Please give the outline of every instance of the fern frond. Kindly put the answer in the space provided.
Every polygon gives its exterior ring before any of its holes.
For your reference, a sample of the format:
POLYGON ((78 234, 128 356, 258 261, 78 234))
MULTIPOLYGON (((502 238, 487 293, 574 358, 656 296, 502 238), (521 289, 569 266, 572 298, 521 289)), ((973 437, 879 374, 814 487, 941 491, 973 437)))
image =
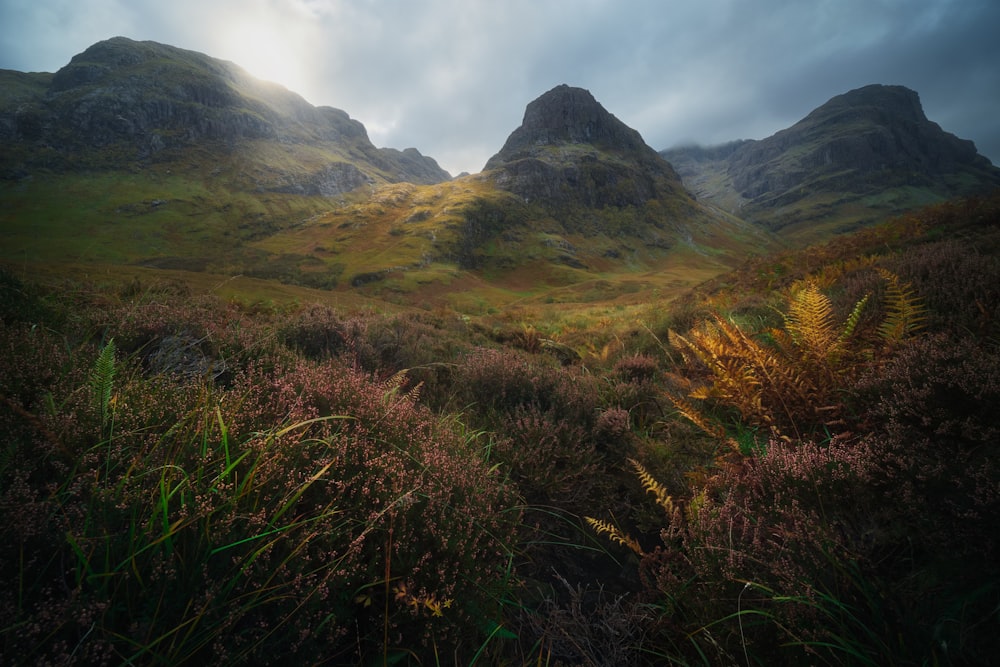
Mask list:
POLYGON ((836 340, 832 316, 832 305, 828 297, 821 292, 816 284, 810 281, 790 296, 788 305, 789 311, 784 317, 785 329, 799 348, 816 359, 824 359, 831 351, 836 340))
POLYGON ((110 418, 110 411, 114 377, 116 372, 115 358, 116 346, 112 337, 102 349, 89 376, 89 384, 94 397, 95 403, 101 417, 102 427, 106 426, 110 418))
POLYGON ((668 392, 667 397, 678 411, 679 413, 711 436, 722 439, 725 435, 724 429, 720 426, 711 423, 689 402, 682 397, 669 393, 668 392))
POLYGON ((860 320, 861 315, 871 295, 867 293, 863 298, 858 301, 855 305, 847 319, 843 328, 837 340, 837 347, 842 346, 853 334, 860 320))
POLYGON ((386 382, 386 389, 383 393, 382 398, 383 405, 392 405, 396 404, 400 401, 409 398, 416 400, 418 398, 422 383, 419 383, 413 388, 408 391, 404 390, 408 377, 409 369, 402 369, 391 376, 386 382))
POLYGON ((900 341, 905 337, 921 328, 926 317, 926 310, 910 284, 900 280, 898 276, 882 268, 877 268, 878 273, 887 282, 886 297, 886 314, 885 318, 878 328, 878 332, 885 342, 891 345, 900 341))
POLYGON ((598 534, 606 535, 612 541, 628 548, 640 556, 645 556, 645 553, 637 541, 608 522, 585 516, 584 519, 598 534))
POLYGON ((692 357, 704 361, 696 345, 684 336, 672 330, 668 330, 668 341, 673 348, 681 353, 682 358, 685 363, 691 363, 692 357))
POLYGON ((632 465, 644 489, 648 492, 653 494, 658 504, 667 512, 668 516, 672 515, 674 511, 674 504, 672 496, 668 493, 665 487, 660 483, 637 461, 628 457, 628 462, 632 465))

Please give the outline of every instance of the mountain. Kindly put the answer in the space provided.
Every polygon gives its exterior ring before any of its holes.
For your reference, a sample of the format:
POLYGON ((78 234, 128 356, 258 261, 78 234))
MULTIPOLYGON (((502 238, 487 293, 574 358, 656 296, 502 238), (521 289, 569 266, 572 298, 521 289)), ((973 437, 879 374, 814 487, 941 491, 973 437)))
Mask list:
POLYGON ((397 150, 373 147, 362 124, 339 109, 312 106, 291 90, 253 78, 235 64, 162 44, 115 38, 93 45, 56 73, 0 72, 0 215, 0 260, 41 268, 95 267, 132 276, 147 272, 190 280, 195 274, 218 285, 237 276, 353 293, 390 300, 482 308, 476 293, 490 293, 489 302, 639 300, 641 295, 678 290, 715 275, 776 244, 775 229, 788 239, 827 235, 910 207, 998 182, 998 171, 968 143, 946 133, 925 118, 915 92, 877 85, 836 97, 802 121, 768 139, 658 153, 582 88, 558 85, 527 104, 522 121, 480 173, 453 178, 416 149, 397 150))
POLYGON ((557 289, 562 300, 617 298, 667 286, 674 290, 715 275, 771 243, 767 234, 718 209, 694 200, 670 165, 583 89, 559 86, 527 105, 523 122, 481 173, 454 179, 416 150, 375 149, 362 126, 342 110, 313 106, 286 88, 254 79, 235 64, 170 46, 118 37, 93 45, 54 74, 0 71, 0 227, 5 231, 0 259, 46 270, 95 266, 133 276, 147 272, 190 280, 196 276, 245 277, 332 290, 346 290, 389 300, 461 303, 474 289, 493 293, 491 300, 541 298, 557 289))
POLYGON ((94 44, 55 73, 0 72, 0 227, 3 231, 0 259, 45 267, 90 266, 141 267, 147 270, 246 276, 326 287, 337 284, 337 273, 329 274, 311 251, 271 253, 256 245, 338 207, 369 198, 376 189, 398 183, 432 184, 449 182, 450 175, 416 149, 375 148, 361 124, 339 109, 309 105, 302 97, 278 85, 257 80, 235 64, 167 45, 118 37, 94 44))
MULTIPOLYGON (((508 239, 522 239, 529 235, 548 234, 548 241, 563 249, 561 260, 576 268, 597 267, 611 259, 687 251, 723 258, 744 253, 749 229, 738 220, 695 201, 669 163, 643 141, 639 133, 625 125, 597 102, 589 91, 563 84, 550 90, 528 104, 521 125, 512 132, 499 152, 489 159, 482 172, 474 177, 516 197, 515 202, 505 201, 502 208, 489 207, 473 216, 476 246, 492 235, 508 239)), ((755 243, 766 243, 762 236, 752 234, 755 243)))
POLYGON ((672 167, 644 142, 638 132, 624 124, 602 107, 588 91, 563 84, 552 89, 527 105, 522 124, 511 133, 501 150, 488 161, 484 170, 496 172, 494 178, 499 187, 528 199, 541 199, 560 204, 576 203, 595 208, 641 206, 658 197, 688 198, 680 179, 672 167))
POLYGON ((254 246, 270 253, 289 254, 292 249, 323 249, 309 255, 326 263, 310 268, 298 259, 302 273, 338 271, 340 283, 392 298, 405 294, 467 291, 468 279, 487 277, 492 289, 539 293, 560 290, 560 299, 616 297, 664 283, 687 286, 734 265, 771 244, 770 236, 730 215, 694 200, 670 165, 629 128, 602 107, 587 90, 560 85, 527 105, 523 121, 480 173, 429 186, 398 184, 378 188, 368 199, 329 211, 302 225, 279 231, 254 246))
POLYGON ((53 75, 0 71, 0 139, 6 147, 0 162, 0 177, 24 177, 40 170, 115 169, 181 162, 189 166, 193 160, 223 171, 234 162, 240 163, 225 178, 236 188, 334 197, 371 184, 394 182, 434 183, 450 179, 450 175, 416 150, 379 149, 372 145, 362 124, 335 108, 314 106, 279 85, 257 80, 233 63, 167 45, 118 37, 92 45, 53 75))
POLYGON ((765 139, 734 142, 717 147, 684 147, 661 151, 661 155, 675 166, 686 184, 699 198, 790 238, 806 240, 878 220, 919 205, 983 191, 1000 185, 1000 171, 976 151, 973 142, 957 138, 926 118, 917 93, 902 86, 870 85, 834 97, 797 123, 765 139))

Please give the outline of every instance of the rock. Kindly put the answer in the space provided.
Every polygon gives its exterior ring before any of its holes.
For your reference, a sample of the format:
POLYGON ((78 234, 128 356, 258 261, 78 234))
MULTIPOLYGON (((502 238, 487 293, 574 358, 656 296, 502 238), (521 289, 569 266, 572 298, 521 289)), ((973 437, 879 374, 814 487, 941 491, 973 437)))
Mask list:
POLYGON ((544 94, 527 105, 522 123, 509 137, 500 152, 488 161, 485 168, 489 169, 521 158, 537 156, 539 147, 572 144, 588 144, 600 149, 628 152, 632 151, 645 152, 649 150, 639 134, 605 110, 587 90, 562 84, 544 94))
POLYGON ((557 208, 572 204, 595 208, 641 206, 651 200, 665 195, 686 197, 680 179, 669 164, 642 140, 641 136, 604 109, 587 90, 559 85, 527 105, 522 123, 508 138, 502 149, 486 163, 485 168, 498 187, 521 196, 527 202, 545 202, 557 208))

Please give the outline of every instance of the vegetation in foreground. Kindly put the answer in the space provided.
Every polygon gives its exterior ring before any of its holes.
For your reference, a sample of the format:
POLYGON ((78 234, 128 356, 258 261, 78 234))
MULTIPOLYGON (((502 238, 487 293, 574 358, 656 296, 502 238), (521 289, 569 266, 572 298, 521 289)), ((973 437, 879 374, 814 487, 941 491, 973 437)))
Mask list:
POLYGON ((311 304, 261 309, 194 295, 174 284, 129 285, 117 291, 73 285, 42 289, 8 271, 0 275, 0 433, 0 570, 0 664, 328 664, 833 665, 988 664, 1000 650, 1000 418, 1000 198, 951 202, 809 250, 758 259, 670 304, 650 304, 649 317, 612 337, 595 321, 590 341, 537 329, 532 321, 470 320, 447 314, 355 315, 311 304))

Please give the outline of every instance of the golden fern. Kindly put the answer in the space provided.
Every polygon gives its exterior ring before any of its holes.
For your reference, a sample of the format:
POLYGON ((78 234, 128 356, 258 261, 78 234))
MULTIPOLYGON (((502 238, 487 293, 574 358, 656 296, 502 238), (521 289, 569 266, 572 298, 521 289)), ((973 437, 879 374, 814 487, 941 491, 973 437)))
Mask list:
MULTIPOLYGON (((754 349, 755 342, 740 335, 738 328, 716 315, 715 321, 707 324, 703 330, 691 330, 689 338, 671 332, 670 341, 690 360, 691 355, 705 366, 713 376, 713 384, 691 392, 691 398, 716 398, 735 406, 745 415, 754 412, 760 388, 756 370, 751 360, 760 356, 759 351, 754 349)), ((684 413, 687 407, 674 403, 684 413)))
POLYGON ((833 318, 833 310, 831 301, 819 288, 815 282, 810 281, 790 295, 788 305, 788 312, 784 317, 785 329, 793 342, 808 358, 831 363, 835 361, 854 332, 870 296, 866 295, 856 303, 838 334, 833 318))
POLYGON ((675 507, 672 496, 668 493, 665 487, 661 484, 636 460, 629 458, 628 461, 634 469, 644 489, 648 492, 653 494, 661 508, 667 512, 668 516, 672 515, 675 507))
POLYGON ((607 535, 609 539, 623 546, 627 547, 640 556, 645 556, 645 553, 637 541, 608 522, 602 521, 585 515, 584 519, 597 533, 607 535))
MULTIPOLYGON (((689 362, 695 358, 711 372, 711 384, 689 392, 688 397, 696 399, 716 399, 738 410, 745 420, 781 436, 780 430, 790 428, 798 437, 798 422, 805 416, 812 417, 815 410, 824 408, 832 377, 830 366, 838 349, 838 334, 832 323, 832 309, 828 300, 816 287, 807 286, 796 295, 786 320, 792 332, 777 329, 770 334, 777 346, 767 345, 751 336, 740 327, 716 314, 710 322, 684 336, 671 332, 671 342, 689 362)), ((671 395, 671 400, 681 413, 709 433, 717 433, 692 405, 671 395)), ((862 306, 858 306, 844 329, 854 329, 862 306)))
POLYGON ((667 397, 682 416, 686 418, 709 435, 716 438, 721 438, 725 436, 724 428, 712 423, 702 415, 700 411, 684 398, 668 392, 667 397))
POLYGON ((788 312, 784 317, 785 328, 795 344, 807 354, 817 359, 825 359, 831 351, 838 339, 833 322, 832 305, 828 297, 821 292, 815 282, 809 281, 803 287, 793 292, 789 298, 788 312))
MULTIPOLYGON (((689 399, 718 401, 739 411, 743 420, 754 426, 767 428, 773 435, 788 439, 781 431, 801 439, 800 428, 805 425, 829 424, 839 418, 844 406, 835 397, 844 375, 851 373, 853 356, 850 342, 871 296, 867 295, 857 301, 843 324, 836 323, 831 300, 821 291, 818 283, 812 280, 802 284, 789 295, 783 328, 770 330, 767 344, 717 313, 708 321, 684 335, 671 331, 669 337, 671 345, 680 352, 686 363, 698 363, 709 372, 708 384, 688 390, 686 397, 667 395, 681 414, 713 436, 724 437, 721 428, 711 423, 689 399)), ((889 271, 877 269, 887 284, 886 317, 877 329, 884 340, 891 345, 921 327, 925 318, 925 310, 912 288, 889 271)))
POLYGON ((727 336, 738 364, 739 373, 731 372, 727 385, 734 389, 732 403, 743 415, 759 425, 773 429, 779 414, 789 423, 794 425, 796 406, 809 404, 814 400, 816 392, 815 382, 796 359, 760 343, 734 324, 716 315, 716 323, 727 336))
POLYGON ((926 311, 910 284, 900 280, 898 276, 882 268, 877 268, 878 273, 887 282, 886 293, 886 314, 885 318, 878 328, 878 332, 884 341, 891 345, 899 342, 908 335, 920 329, 926 317, 926 311))
POLYGON ((389 406, 393 406, 407 400, 416 402, 420 398, 420 393, 423 387, 423 381, 419 382, 411 388, 407 389, 406 384, 408 380, 409 369, 402 369, 391 376, 386 382, 386 388, 381 398, 384 405, 389 406))

